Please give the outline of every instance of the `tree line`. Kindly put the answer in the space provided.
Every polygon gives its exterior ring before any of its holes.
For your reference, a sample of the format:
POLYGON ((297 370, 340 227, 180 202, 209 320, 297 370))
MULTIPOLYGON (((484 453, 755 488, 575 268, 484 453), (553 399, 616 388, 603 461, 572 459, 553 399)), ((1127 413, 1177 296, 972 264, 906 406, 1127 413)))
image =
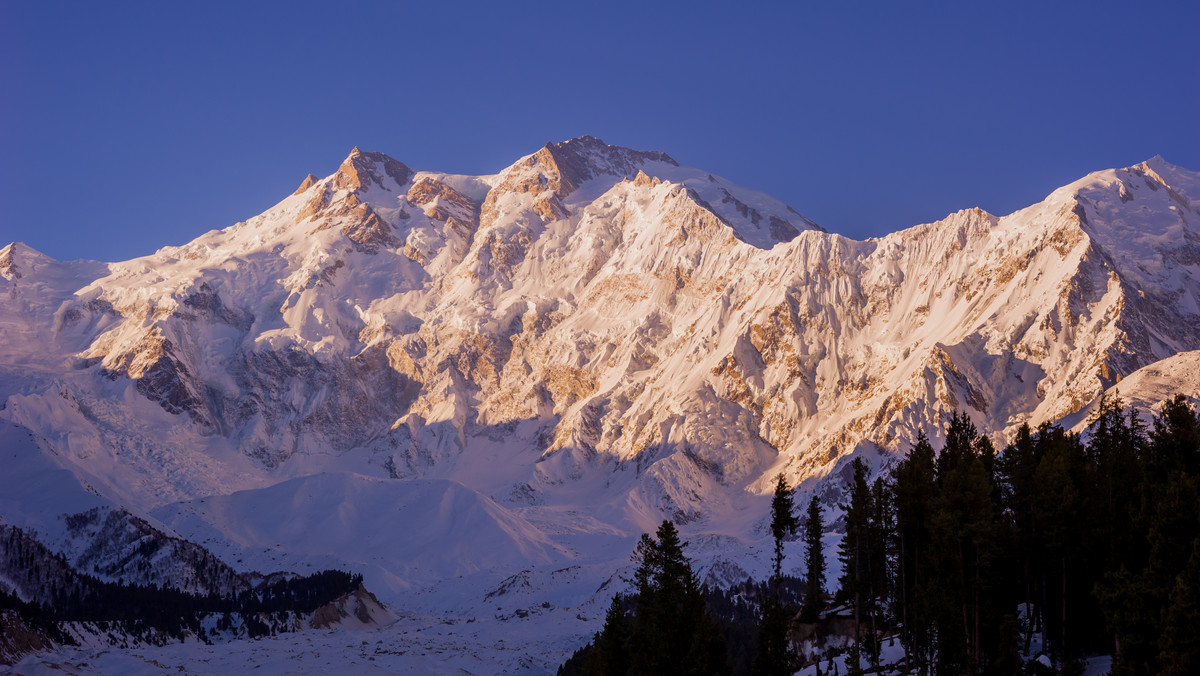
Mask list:
POLYGON ((1200 656, 1192 628, 1200 618, 1200 604, 1196 604, 1200 562, 1200 422, 1184 397, 1178 396, 1165 403, 1151 428, 1118 401, 1102 397, 1085 439, 1053 425, 1020 428, 1011 444, 998 453, 965 414, 952 416, 939 454, 923 436, 887 480, 867 486, 865 466, 856 461, 840 555, 844 570, 837 598, 852 608, 867 661, 878 664, 878 635, 885 629, 900 633, 906 661, 915 672, 945 674, 1012 674, 1032 666, 1021 662, 1037 641, 1060 673, 1078 673, 1087 654, 1114 655, 1114 674, 1187 674, 1200 672, 1200 656))
POLYGON ((1113 655, 1113 675, 1200 674, 1200 530, 1200 422, 1185 397, 1166 401, 1150 426, 1116 400, 1102 397, 1085 438, 1053 425, 1020 428, 1011 443, 999 452, 963 413, 952 415, 939 453, 924 435, 886 477, 870 479, 866 465, 854 460, 838 555, 842 570, 832 608, 826 605, 822 506, 814 496, 802 520, 794 518, 790 490, 779 476, 772 505, 773 575, 765 584, 746 583, 740 604, 698 588, 674 527, 665 521, 654 539, 644 534, 634 555, 639 565, 632 594, 614 598, 602 631, 561 668, 559 674, 790 674, 802 665, 792 638, 799 623, 815 623, 832 613, 851 617, 854 637, 846 662, 850 674, 880 669, 880 637, 898 637, 905 651, 901 663, 890 668, 904 674, 957 674, 1080 673, 1086 655, 1113 655), (800 601, 783 593, 782 541, 802 528, 806 576, 798 585, 800 601), (1053 668, 1027 657, 1044 654, 1053 668), (684 652, 687 645, 704 647, 693 654, 684 652))
MULTIPOLYGON (((45 628, 75 622, 101 623, 121 629, 130 635, 156 644, 193 636, 208 641, 201 624, 206 617, 217 616, 217 627, 226 631, 239 625, 250 638, 289 630, 293 616, 309 613, 357 589, 362 584, 362 575, 329 569, 306 576, 272 578, 252 589, 233 594, 194 594, 171 588, 111 582, 74 570, 62 555, 51 551, 20 528, 0 524, 0 568, 31 599, 24 603, 12 595, 0 593, 0 609, 15 609, 29 625, 45 628)), ((69 636, 58 630, 49 633, 56 641, 69 643, 69 636)))

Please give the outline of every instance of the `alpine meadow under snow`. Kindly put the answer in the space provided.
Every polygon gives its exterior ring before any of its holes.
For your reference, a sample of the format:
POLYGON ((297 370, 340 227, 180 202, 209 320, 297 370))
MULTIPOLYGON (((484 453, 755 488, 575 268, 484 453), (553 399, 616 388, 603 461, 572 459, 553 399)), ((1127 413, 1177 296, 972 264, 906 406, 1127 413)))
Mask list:
MULTIPOLYGON (((854 457, 864 459, 873 477, 886 473, 924 433, 938 448, 947 422, 959 411, 1002 448, 1023 424, 1057 423, 1081 431, 1105 392, 1144 412, 1177 393, 1200 398, 1200 175, 1156 157, 1136 166, 1092 173, 1020 211, 1000 217, 975 209, 864 242, 829 233, 778 201, 656 152, 626 150, 587 136, 546 146, 492 176, 465 176, 415 170, 386 155, 354 149, 333 175, 306 178, 295 191, 260 216, 124 263, 61 262, 17 242, 0 252, 0 522, 24 530, 69 566, 107 582, 151 584, 199 593, 256 588, 278 571, 304 576, 331 568, 363 575, 359 602, 331 623, 297 618, 293 633, 213 646, 190 639, 161 646, 130 638, 119 652, 81 629, 80 644, 26 657, 28 668, 70 665, 79 672, 226 672, 257 664, 272 673, 331 661, 346 673, 550 672, 599 628, 612 595, 627 588, 636 538, 668 518, 680 526, 703 580, 718 586, 768 576, 771 564, 770 494, 781 472, 803 505, 812 494, 838 513, 854 457)), ((0 570, 0 588, 28 601, 39 595, 12 570, 0 570)), ((786 542, 785 573, 800 570, 801 542, 786 542)))

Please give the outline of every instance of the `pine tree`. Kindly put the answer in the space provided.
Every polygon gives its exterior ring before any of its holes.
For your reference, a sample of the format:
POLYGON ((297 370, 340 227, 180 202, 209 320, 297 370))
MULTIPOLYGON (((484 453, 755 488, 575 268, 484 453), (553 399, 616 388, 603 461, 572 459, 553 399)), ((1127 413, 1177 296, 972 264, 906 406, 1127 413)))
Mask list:
POLYGON ((1025 633, 1022 638, 1025 650, 1029 651, 1036 626, 1035 601, 1040 598, 1041 561, 1040 536, 1035 523, 1035 511, 1037 496, 1035 473, 1041 458, 1040 445, 1035 442, 1032 431, 1027 424, 1023 424, 1018 430, 1013 442, 1004 450, 997 462, 997 474, 1001 489, 1002 500, 1010 516, 1016 544, 1016 558, 1018 570, 1018 589, 1022 600, 1030 615, 1025 625, 1025 633))
POLYGON ((1142 501, 1138 491, 1141 484, 1141 457, 1144 453, 1140 418, 1131 410, 1127 423, 1119 398, 1108 398, 1102 395, 1091 429, 1092 434, 1087 447, 1090 475, 1085 508, 1097 529, 1088 536, 1094 540, 1089 564, 1095 569, 1116 570, 1122 565, 1133 566, 1141 564, 1133 559, 1144 550, 1144 544, 1134 541, 1135 529, 1134 519, 1142 501))
POLYGON ((787 635, 792 613, 772 594, 767 594, 762 602, 756 653, 750 674, 757 676, 785 676, 796 671, 797 662, 789 644, 787 635))
POLYGON ((947 443, 937 461, 933 500, 930 511, 931 571, 938 583, 931 590, 933 623, 937 638, 936 665, 939 674, 975 674, 989 660, 1002 617, 998 607, 998 587, 1003 534, 997 503, 1001 495, 991 471, 994 455, 990 441, 979 433, 966 415, 955 413, 947 429, 947 443))
POLYGON ((822 545, 822 537, 824 529, 822 508, 818 499, 814 494, 807 509, 804 531, 806 583, 804 601, 801 611, 801 619, 806 622, 811 622, 817 619, 823 604, 822 598, 825 586, 825 561, 822 545))
POLYGON ((1170 673, 1192 673, 1200 662, 1195 653, 1194 628, 1200 603, 1195 590, 1200 581, 1200 559, 1197 555, 1200 544, 1200 447, 1200 421, 1185 399, 1178 396, 1166 402, 1154 422, 1149 441, 1140 458, 1142 484, 1138 492, 1143 504, 1135 521, 1147 556, 1125 561, 1118 570, 1107 570, 1096 590, 1107 622, 1115 635, 1116 656, 1112 673, 1119 676, 1170 673))
POLYGON ((607 612, 603 629, 595 638, 582 671, 585 676, 611 676, 628 674, 630 667, 629 642, 630 638, 630 627, 623 605, 623 596, 618 594, 613 597, 607 612))
POLYGON ((704 597, 688 559, 683 553, 684 543, 673 523, 664 519, 656 534, 657 539, 643 534, 633 556, 639 563, 634 579, 638 592, 630 642, 630 673, 681 674, 721 674, 727 672, 727 658, 723 639, 705 608, 704 597))
POLYGON ((935 489, 935 452, 924 433, 920 432, 916 443, 905 459, 899 463, 893 473, 894 484, 892 490, 895 507, 898 555, 898 598, 900 605, 899 619, 903 627, 902 637, 906 652, 906 661, 912 658, 921 663, 927 662, 932 651, 932 623, 933 593, 936 588, 936 581, 933 577, 933 552, 930 532, 935 489))
POLYGON ((891 499, 891 492, 886 482, 881 478, 877 478, 871 487, 871 510, 869 516, 869 533, 867 579, 868 596, 871 600, 870 627, 870 659, 873 666, 878 668, 880 646, 877 639, 880 627, 879 622, 884 621, 880 610, 892 599, 892 571, 891 554, 895 537, 894 505, 891 499))
POLYGON ((866 480, 867 468, 860 458, 855 458, 852 465, 853 473, 849 502, 845 507, 845 531, 839 550, 839 556, 843 569, 838 597, 852 604, 855 623, 855 643, 861 641, 863 615, 871 610, 871 601, 868 584, 868 562, 870 558, 870 515, 872 511, 871 500, 872 496, 866 480))
POLYGON ((752 673, 760 675, 781 676, 793 673, 798 665, 796 657, 790 646, 787 635, 791 625, 792 611, 781 599, 780 585, 782 580, 783 544, 784 538, 794 533, 799 523, 793 512, 793 497, 784 477, 781 473, 777 478, 772 504, 771 530, 774 540, 773 574, 771 591, 763 601, 760 623, 758 649, 752 673))
POLYGON ((1162 410, 1155 419, 1151 436, 1154 452, 1150 457, 1149 466, 1152 480, 1164 481, 1172 473, 1183 473, 1193 476, 1200 475, 1200 420, 1183 395, 1177 395, 1171 400, 1164 403, 1162 410))
POLYGON ((1200 673, 1200 640, 1197 640, 1196 629, 1200 624, 1200 533, 1193 544, 1193 550, 1187 565, 1176 578, 1175 585, 1170 594, 1170 604, 1164 613, 1162 634, 1159 641, 1160 653, 1159 659, 1165 676, 1186 676, 1200 673))
POLYGON ((771 507, 772 518, 771 523, 771 529, 774 541, 774 553, 773 566, 775 593, 778 597, 778 586, 782 575, 783 547, 783 542, 786 537, 794 534, 800 523, 793 513, 794 507, 792 494, 782 473, 777 476, 771 507))
POLYGON ((1087 455, 1076 437, 1065 434, 1057 427, 1043 430, 1039 440, 1046 447, 1034 477, 1038 493, 1035 516, 1042 541, 1044 559, 1041 603, 1047 643, 1059 661, 1068 661, 1076 657, 1079 646, 1075 640, 1076 601, 1087 589, 1076 576, 1082 569, 1077 559, 1083 552, 1083 533, 1080 525, 1084 507, 1084 476, 1087 455))
POLYGON ((636 672, 650 672, 661 666, 668 642, 659 609, 662 604, 658 596, 657 580, 661 575, 661 556, 658 544, 649 534, 643 533, 635 547, 633 558, 638 564, 634 574, 636 593, 630 645, 631 669, 636 672))

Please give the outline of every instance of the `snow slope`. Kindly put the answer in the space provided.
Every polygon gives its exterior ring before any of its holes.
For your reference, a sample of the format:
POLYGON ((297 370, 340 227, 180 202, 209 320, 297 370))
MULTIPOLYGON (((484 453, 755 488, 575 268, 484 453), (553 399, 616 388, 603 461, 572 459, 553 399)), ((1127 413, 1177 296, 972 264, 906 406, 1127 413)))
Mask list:
MULTIPOLYGON (((0 451, 14 458, 0 499, 0 517, 54 536, 62 515, 108 504, 210 549, 239 571, 352 567, 413 627, 474 618, 480 625, 454 635, 492 643, 518 626, 556 626, 562 651, 595 627, 637 536, 668 516, 682 525, 706 574, 715 580, 765 572, 765 496, 777 472, 835 504, 847 460, 861 455, 880 473, 924 430, 934 441, 952 411, 964 411, 1000 444, 1021 424, 1080 420, 1099 393, 1114 389, 1141 407, 1177 390, 1196 398, 1193 357, 1200 345, 1200 175, 1155 158, 1131 168, 1096 172, 1013 214, 999 217, 972 209, 863 243, 825 232, 776 200, 654 152, 629 150, 584 137, 543 147, 493 175, 473 177, 415 170, 388 156, 354 149, 334 174, 306 178, 295 192, 259 216, 138 259, 118 263, 58 262, 19 243, 0 250, 0 451)), ((66 537, 56 546, 79 553, 66 537)))
MULTIPOLYGON (((1154 416, 1160 412, 1162 404, 1180 394, 1184 395, 1193 407, 1200 407, 1200 351, 1190 351, 1177 354, 1139 369, 1105 391, 1102 395, 1112 401, 1120 401, 1122 406, 1135 410, 1148 427, 1153 424, 1154 416)), ((1077 412, 1063 418, 1060 423, 1064 428, 1084 435, 1098 408, 1101 396, 1098 396, 1077 412)))
POLYGON ((563 560, 565 556, 541 531, 516 514, 457 482, 442 480, 397 481, 352 474, 319 474, 287 481, 268 487, 172 505, 154 512, 163 522, 194 540, 204 541, 206 533, 221 534, 238 547, 222 558, 228 559, 250 558, 256 550, 287 554, 286 563, 316 561, 315 568, 328 567, 326 560, 356 571, 388 571, 376 579, 367 579, 368 587, 384 589, 399 584, 401 590, 411 587, 414 581, 429 582, 484 570, 511 569, 563 560))

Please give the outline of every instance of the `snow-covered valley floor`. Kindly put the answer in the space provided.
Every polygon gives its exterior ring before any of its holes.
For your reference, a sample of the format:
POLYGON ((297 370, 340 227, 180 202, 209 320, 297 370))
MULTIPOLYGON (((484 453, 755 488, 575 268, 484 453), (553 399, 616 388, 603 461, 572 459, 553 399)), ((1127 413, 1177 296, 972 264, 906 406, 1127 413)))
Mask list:
POLYGON ((403 618, 381 630, 311 630, 261 639, 207 645, 196 642, 124 650, 101 648, 69 648, 28 658, 3 673, 24 674, 228 674, 249 673, 267 675, 339 673, 343 676, 386 674, 552 674, 577 645, 578 620, 533 623, 516 620, 505 621, 485 618, 473 622, 448 624, 417 616, 403 618))

